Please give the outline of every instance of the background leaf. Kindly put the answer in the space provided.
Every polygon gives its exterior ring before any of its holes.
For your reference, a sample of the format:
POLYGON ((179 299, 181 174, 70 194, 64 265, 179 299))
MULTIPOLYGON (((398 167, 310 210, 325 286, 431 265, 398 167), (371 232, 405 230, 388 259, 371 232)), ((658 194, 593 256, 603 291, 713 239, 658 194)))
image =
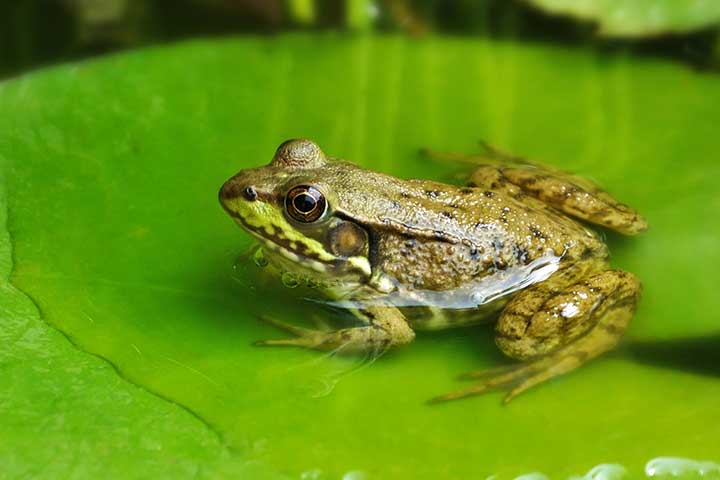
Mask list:
POLYGON ((658 35, 670 33, 682 33, 691 32, 717 25, 720 21, 720 2, 705 0, 526 0, 531 4, 549 13, 566 15, 595 22, 599 25, 599 33, 604 36, 615 37, 638 37, 658 35))
POLYGON ((534 470, 558 477, 582 473, 597 463, 618 462, 639 473, 648 459, 662 454, 712 459, 720 429, 717 358, 720 302, 713 280, 719 257, 717 162, 720 85, 716 78, 671 64, 615 54, 484 40, 321 35, 286 36, 195 42, 131 53, 40 72, 6 83, 0 90, 0 145, 15 262, 7 289, 17 298, 3 303, 2 329, 18 337, 28 324, 47 337, 38 347, 14 341, 2 367, 11 374, 12 393, 0 402, 3 463, 13 477, 32 467, 91 475, 94 458, 102 458, 114 474, 144 472, 170 477, 198 470, 217 477, 253 467, 250 477, 280 472, 297 479, 301 474, 335 478, 360 470, 372 478, 507 478, 534 470), (220 208, 215 197, 222 182, 240 168, 267 163, 280 140, 300 136, 315 138, 328 152, 398 176, 447 177, 454 167, 421 161, 415 153, 420 146, 470 152, 478 139, 592 177, 649 217, 651 231, 631 240, 608 234, 615 265, 638 274, 645 284, 645 297, 621 351, 528 394, 504 408, 497 394, 432 408, 423 403, 430 397, 457 387, 456 374, 504 362, 493 345, 491 328, 474 328, 420 335, 416 343, 361 368, 359 359, 327 357, 316 352, 252 348, 251 341, 283 334, 254 320, 257 310, 295 321, 321 310, 290 298, 291 291, 262 289, 252 262, 235 262, 251 243, 220 208), (42 320, 71 339, 76 348, 42 323, 32 305, 14 287, 29 295, 42 313, 42 320), (80 463, 63 467, 54 453, 60 444, 80 463), (50 351, 55 362, 37 370, 33 351, 50 351), (45 431, 56 433, 46 442, 35 441, 45 431))
POLYGON ((77 350, 66 335, 51 328, 41 319, 37 308, 28 297, 7 281, 11 268, 11 244, 6 228, 5 191, 1 186, 0 195, 0 364, 2 383, 0 390, 0 478, 216 478, 220 474, 243 475, 251 471, 252 478, 279 478, 252 464, 245 464, 233 457, 219 434, 192 412, 120 377, 109 361, 77 350))

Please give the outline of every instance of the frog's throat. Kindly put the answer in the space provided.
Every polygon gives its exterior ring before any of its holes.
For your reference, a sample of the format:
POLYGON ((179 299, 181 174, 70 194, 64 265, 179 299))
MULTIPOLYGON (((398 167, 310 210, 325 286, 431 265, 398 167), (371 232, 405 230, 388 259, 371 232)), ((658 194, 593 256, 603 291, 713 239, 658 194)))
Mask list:
POLYGON ((263 202, 243 202, 231 215, 238 224, 260 241, 262 245, 271 251, 279 254, 297 265, 319 273, 336 274, 343 270, 359 275, 363 278, 370 278, 372 271, 368 259, 362 256, 344 257, 339 257, 327 251, 321 243, 314 239, 303 235, 290 225, 282 214, 275 208, 263 202))

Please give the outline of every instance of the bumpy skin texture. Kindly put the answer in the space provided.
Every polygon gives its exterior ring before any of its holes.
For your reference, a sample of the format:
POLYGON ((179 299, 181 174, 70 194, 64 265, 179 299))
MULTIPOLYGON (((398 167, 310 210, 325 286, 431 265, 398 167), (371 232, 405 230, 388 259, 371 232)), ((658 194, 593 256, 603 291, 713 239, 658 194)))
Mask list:
POLYGON ((497 345, 506 355, 525 362, 494 371, 467 374, 481 382, 476 386, 436 398, 445 401, 498 389, 508 389, 507 400, 530 387, 575 368, 615 346, 632 318, 640 291, 639 281, 631 274, 609 269, 607 248, 596 234, 570 216, 630 235, 646 229, 645 221, 632 209, 620 203, 590 182, 489 149, 487 155, 469 156, 428 153, 470 163, 475 167, 467 186, 460 187, 424 180, 404 180, 363 169, 347 162, 326 159, 319 147, 309 140, 291 140, 281 145, 269 166, 242 171, 227 181, 219 193, 223 207, 240 225, 259 239, 275 268, 313 282, 330 298, 354 301, 361 326, 334 331, 309 330, 273 321, 296 338, 263 341, 259 344, 295 346, 347 352, 366 350, 377 352, 413 341, 413 329, 433 329, 478 322, 490 313, 500 311, 496 325, 497 345), (415 300, 429 293, 449 297, 458 290, 508 282, 512 272, 523 272, 547 257, 556 260, 556 270, 541 282, 509 285, 508 293, 477 309, 447 310, 440 305, 407 308, 396 302, 399 291, 403 300, 415 300), (286 198, 289 191, 297 192, 298 185, 312 187, 313 196, 321 191, 323 214, 307 223, 286 198))

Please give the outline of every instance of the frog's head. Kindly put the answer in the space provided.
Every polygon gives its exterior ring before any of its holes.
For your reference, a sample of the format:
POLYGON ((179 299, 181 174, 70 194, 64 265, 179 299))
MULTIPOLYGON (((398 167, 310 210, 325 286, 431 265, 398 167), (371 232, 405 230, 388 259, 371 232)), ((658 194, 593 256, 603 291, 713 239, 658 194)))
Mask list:
POLYGON ((269 165, 240 171, 223 185, 219 193, 219 200, 224 208, 240 226, 257 238, 264 247, 269 260, 284 270, 308 279, 364 283, 371 275, 368 234, 364 228, 344 217, 337 209, 338 202, 327 173, 329 162, 322 151, 313 141, 295 138, 280 145, 269 165))

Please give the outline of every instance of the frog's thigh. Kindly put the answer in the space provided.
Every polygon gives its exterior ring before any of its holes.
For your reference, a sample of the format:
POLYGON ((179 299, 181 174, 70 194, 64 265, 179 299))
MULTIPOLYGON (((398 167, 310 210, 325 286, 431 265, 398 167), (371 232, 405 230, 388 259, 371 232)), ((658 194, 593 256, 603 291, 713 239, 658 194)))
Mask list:
POLYGON ((644 231, 647 227, 647 223, 636 211, 620 202, 589 180, 577 177, 553 168, 543 166, 500 151, 484 143, 486 153, 479 155, 468 155, 439 152, 427 149, 422 150, 425 154, 441 160, 468 163, 477 166, 470 176, 468 184, 475 187, 505 192, 516 197, 525 194, 535 198, 567 214, 617 231, 624 234, 634 234, 644 231))
MULTIPOLYGON (((560 291, 550 291, 541 283, 519 294, 506 306, 497 323, 497 344, 504 353, 511 357, 523 360, 547 354, 573 342, 587 333, 597 326, 604 332, 608 330, 617 337, 621 335, 633 310, 638 290, 638 284, 633 275, 625 272, 615 271, 605 271, 560 291)), ((604 339, 605 335, 599 337, 604 339)))
POLYGON ((595 356, 613 347, 623 333, 634 311, 640 289, 639 281, 630 273, 613 270, 602 272, 559 291, 549 291, 541 283, 521 293, 508 303, 497 324, 496 331, 496 341, 500 349, 509 356, 517 359, 524 360, 546 355, 572 345, 574 353, 580 354, 579 340, 589 356, 595 356))
POLYGON ((565 174, 545 171, 535 168, 509 167, 502 170, 503 175, 513 184, 521 188, 523 192, 533 196, 550 205, 570 215, 617 231, 624 234, 634 234, 644 231, 647 227, 646 221, 633 209, 623 204, 590 182, 575 178, 565 174))
POLYGON ((507 378, 509 384, 519 384, 508 394, 507 400, 535 385, 573 370, 589 360, 615 347, 633 316, 640 291, 640 283, 632 274, 621 271, 605 271, 558 292, 552 293, 538 285, 522 293, 508 304, 497 325, 496 343, 505 354, 514 358, 531 361, 507 378), (540 304, 539 311, 533 308, 540 304))
POLYGON ((342 353, 349 353, 363 351, 372 351, 379 352, 392 346, 410 343, 414 338, 414 333, 399 310, 393 307, 373 307, 366 309, 358 310, 353 313, 367 325, 331 331, 321 331, 291 327, 283 324, 277 325, 298 336, 296 338, 259 341, 257 345, 268 346, 292 346, 310 348, 320 350, 336 350, 342 353))
POLYGON ((646 221, 631 208, 621 203, 589 180, 575 176, 559 170, 541 165, 499 150, 481 141, 485 153, 472 155, 441 152, 429 149, 421 149, 422 153, 430 157, 444 161, 459 162, 477 166, 470 176, 469 185, 494 190, 503 190, 514 195, 523 193, 536 198, 553 207, 575 217, 627 234, 635 234, 645 230, 647 226, 646 221))
POLYGON ((525 390, 545 381, 573 370, 589 360, 611 349, 616 345, 633 315, 640 290, 640 284, 633 275, 620 271, 605 271, 564 289, 554 290, 541 283, 522 292, 507 305, 498 322, 496 342, 501 350, 509 356, 527 362, 485 371, 471 372, 464 375, 464 379, 478 379, 480 383, 472 387, 438 397, 434 401, 446 401, 484 393, 493 390, 507 388, 511 389, 505 398, 506 403, 525 390))

